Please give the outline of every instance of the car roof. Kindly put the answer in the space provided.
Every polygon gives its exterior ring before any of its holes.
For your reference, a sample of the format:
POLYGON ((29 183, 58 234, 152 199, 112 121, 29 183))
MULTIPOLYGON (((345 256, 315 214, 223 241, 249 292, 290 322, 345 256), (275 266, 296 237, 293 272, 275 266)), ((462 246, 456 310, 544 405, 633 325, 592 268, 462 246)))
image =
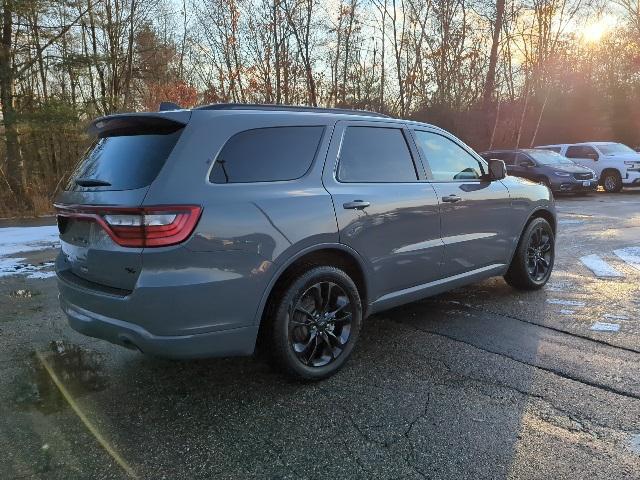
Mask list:
POLYGON ((527 152, 527 149, 491 149, 493 150, 489 150, 481 152, 481 154, 494 153, 508 153, 527 152))
POLYGON ((592 142, 582 142, 572 143, 556 144, 544 145, 536 146, 535 148, 558 147, 568 146, 597 145, 604 145, 616 143, 620 143, 619 142, 609 141, 594 141, 592 142))
POLYGON ((388 115, 376 112, 363 110, 336 108, 328 108, 292 105, 272 104, 254 104, 232 103, 219 103, 195 107, 194 110, 240 110, 263 111, 310 113, 315 114, 319 113, 330 114, 350 115, 383 118, 393 118, 388 115))
POLYGON ((134 112, 108 115, 94 120, 93 124, 103 121, 108 121, 118 118, 141 117, 166 118, 170 119, 179 118, 181 122, 185 123, 191 113, 197 111, 207 111, 224 114, 236 113, 241 114, 259 114, 272 115, 285 114, 322 117, 326 119, 351 120, 355 117, 363 120, 396 122, 408 126, 426 128, 447 135, 453 134, 435 125, 417 121, 391 117, 385 114, 363 110, 358 110, 335 108, 313 107, 292 105, 221 103, 199 106, 192 108, 183 108, 171 102, 162 102, 158 112, 134 112), (186 121, 182 118, 187 114, 186 121))

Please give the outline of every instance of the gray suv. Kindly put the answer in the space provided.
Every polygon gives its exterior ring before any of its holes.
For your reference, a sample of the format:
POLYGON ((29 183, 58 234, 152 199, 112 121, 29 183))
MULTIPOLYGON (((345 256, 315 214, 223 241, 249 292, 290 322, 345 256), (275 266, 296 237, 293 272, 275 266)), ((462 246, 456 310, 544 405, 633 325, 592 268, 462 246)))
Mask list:
POLYGON ((321 379, 337 371, 350 356, 367 315, 500 274, 518 289, 539 289, 547 282, 553 268, 556 219, 554 204, 547 187, 522 179, 506 176, 502 160, 486 161, 452 135, 434 126, 366 112, 279 106, 220 104, 192 109, 112 115, 94 121, 89 129, 97 138, 55 201, 62 248, 56 262, 61 304, 72 328, 82 333, 154 355, 177 358, 250 355, 258 345, 283 371, 302 379, 321 379))

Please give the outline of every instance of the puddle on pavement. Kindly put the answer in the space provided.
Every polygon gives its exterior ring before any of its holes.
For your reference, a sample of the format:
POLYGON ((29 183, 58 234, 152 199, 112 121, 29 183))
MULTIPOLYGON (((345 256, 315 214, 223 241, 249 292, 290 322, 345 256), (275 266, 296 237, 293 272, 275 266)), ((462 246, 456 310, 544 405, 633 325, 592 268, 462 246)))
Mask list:
MULTIPOLYGON (((103 361, 100 354, 77 345, 61 341, 52 341, 49 345, 49 350, 41 353, 63 385, 74 398, 80 397, 89 393, 103 390, 109 385, 103 370, 103 361)), ((34 351, 29 357, 23 375, 14 380, 14 394, 15 404, 21 409, 36 409, 46 414, 54 413, 68 407, 67 403, 34 351)))

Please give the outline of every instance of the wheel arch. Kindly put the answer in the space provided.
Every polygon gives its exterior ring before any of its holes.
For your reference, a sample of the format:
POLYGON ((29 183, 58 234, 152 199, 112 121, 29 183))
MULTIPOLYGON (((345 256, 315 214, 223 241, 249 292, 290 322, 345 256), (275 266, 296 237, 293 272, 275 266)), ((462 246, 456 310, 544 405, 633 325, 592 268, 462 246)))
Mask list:
POLYGON ((600 174, 599 183, 603 185, 603 179, 607 174, 612 173, 617 174, 620 178, 624 178, 623 177, 622 173, 618 168, 609 166, 609 167, 604 168, 600 174))
POLYGON ((509 261, 509 266, 513 261, 513 259, 516 254, 524 233, 527 228, 532 221, 537 218, 542 218, 550 224, 555 238, 557 231, 557 220, 555 215, 548 209, 544 207, 539 207, 531 213, 522 227, 509 261))
POLYGON ((521 235, 532 220, 536 218, 544 218, 551 226, 555 237, 557 231, 557 221, 556 217, 552 212, 547 209, 543 208, 539 208, 532 213, 523 227, 521 235))
POLYGON ((326 243, 318 245, 301 250, 287 260, 287 262, 280 265, 264 292, 255 317, 255 325, 262 325, 264 317, 268 313, 270 304, 274 296, 286 286, 296 274, 303 272, 313 266, 324 265, 334 266, 343 269, 352 279, 356 285, 361 298, 364 317, 367 313, 370 297, 370 285, 365 264, 361 256, 353 249, 343 244, 326 243))

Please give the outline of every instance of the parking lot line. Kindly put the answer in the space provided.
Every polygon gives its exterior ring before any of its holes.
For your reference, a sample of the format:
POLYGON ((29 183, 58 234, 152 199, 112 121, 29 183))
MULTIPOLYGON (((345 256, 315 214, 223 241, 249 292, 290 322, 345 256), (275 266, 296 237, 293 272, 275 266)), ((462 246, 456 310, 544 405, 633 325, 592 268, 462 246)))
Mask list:
POLYGON ((584 256, 580 258, 580 261, 589 269, 593 272, 596 277, 625 277, 622 273, 613 267, 598 255, 593 254, 593 255, 584 256))

